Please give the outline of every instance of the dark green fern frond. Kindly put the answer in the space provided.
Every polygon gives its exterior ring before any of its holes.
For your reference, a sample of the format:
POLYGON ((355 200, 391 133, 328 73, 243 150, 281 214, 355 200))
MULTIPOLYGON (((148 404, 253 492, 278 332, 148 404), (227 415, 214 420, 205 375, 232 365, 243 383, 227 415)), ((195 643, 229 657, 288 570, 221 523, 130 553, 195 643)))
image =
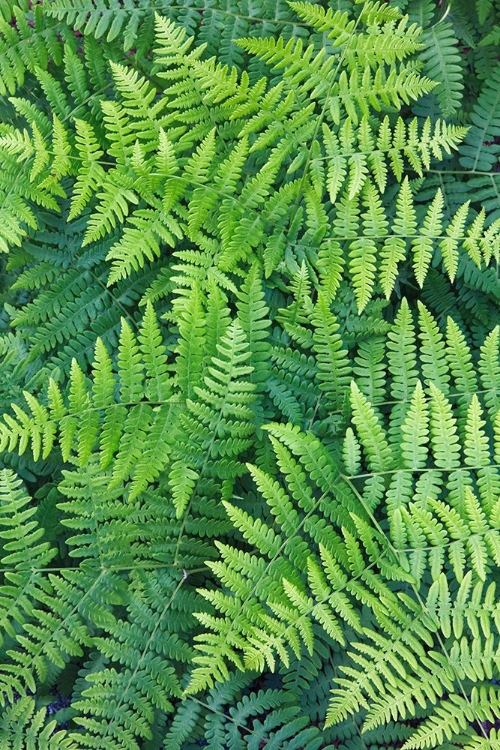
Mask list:
POLYGON ((464 167, 474 172, 491 172, 498 161, 499 147, 495 140, 500 134, 500 101, 498 91, 498 83, 500 79, 500 66, 497 66, 490 77, 485 83, 473 109, 472 118, 472 125, 464 142, 459 148, 461 156, 460 161, 464 167))
POLYGON ((434 89, 433 94, 437 99, 442 114, 446 117, 454 116, 461 107, 464 87, 464 71, 461 57, 458 48, 458 41, 452 24, 442 19, 425 30, 422 38, 423 48, 420 52, 420 58, 424 63, 424 72, 432 80, 437 82, 438 86, 434 89))
POLYGON ((0 671, 0 693, 12 703, 14 691, 23 696, 35 691, 37 682, 44 682, 61 672, 69 661, 76 656, 82 656, 85 649, 92 645, 92 638, 88 623, 106 623, 110 617, 110 605, 123 600, 123 588, 120 578, 114 574, 95 571, 69 570, 56 574, 49 574, 45 585, 32 592, 30 619, 13 635, 11 644, 0 671))
POLYGON ((309 718, 301 712, 300 707, 294 704, 293 696, 275 689, 269 689, 251 693, 230 705, 228 717, 218 713, 208 714, 206 735, 208 738, 217 737, 232 747, 249 747, 264 742, 271 748, 281 748, 289 750, 296 746, 308 750, 317 750, 323 745, 323 731, 311 724, 309 718))
POLYGON ((48 17, 64 21, 75 30, 82 30, 85 35, 91 35, 98 39, 105 38, 106 42, 111 42, 118 38, 122 41, 124 50, 128 51, 132 48, 139 34, 139 28, 142 23, 147 23, 147 19, 152 20, 152 8, 145 8, 133 2, 128 2, 125 7, 111 0, 99 0, 87 2, 80 1, 69 3, 54 0, 47 10, 48 17))
POLYGON ((182 694, 181 680, 185 665, 191 659, 191 648, 181 636, 192 627, 192 613, 200 599, 193 591, 186 591, 182 575, 179 582, 170 572, 162 571, 147 574, 137 571, 132 573, 125 605, 128 616, 125 621, 113 617, 103 624, 102 634, 93 640, 110 665, 87 675, 81 697, 73 705, 76 715, 75 722, 82 728, 70 734, 78 747, 110 749, 117 744, 135 750, 143 740, 152 738, 151 727, 156 712, 169 713, 173 708, 171 701, 182 694))
POLYGON ((4 3, 6 12, 0 16, 0 93, 4 96, 8 93, 13 96, 23 84, 27 73, 34 73, 37 69, 46 70, 50 58, 58 65, 62 61, 63 47, 61 36, 69 41, 72 35, 67 27, 62 28, 51 19, 39 3, 30 6, 28 2, 21 2, 17 4, 4 3))

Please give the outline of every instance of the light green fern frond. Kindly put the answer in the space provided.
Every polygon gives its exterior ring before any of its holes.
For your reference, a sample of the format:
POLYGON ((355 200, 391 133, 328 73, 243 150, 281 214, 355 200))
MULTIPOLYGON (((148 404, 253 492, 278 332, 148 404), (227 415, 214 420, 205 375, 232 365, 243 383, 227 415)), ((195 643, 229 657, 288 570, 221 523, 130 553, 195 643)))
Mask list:
POLYGON ((130 478, 131 499, 147 487, 157 476, 168 460, 169 431, 168 422, 172 414, 170 377, 167 371, 166 356, 152 307, 148 305, 138 341, 127 323, 123 321, 118 351, 117 388, 115 393, 114 370, 108 353, 99 339, 96 344, 91 386, 88 385, 81 369, 75 360, 72 364, 68 391, 66 397, 54 380, 50 381, 47 391, 46 406, 29 393, 25 393, 29 414, 14 403, 13 409, 18 421, 6 413, 2 430, 2 445, 12 451, 16 448, 21 454, 30 448, 36 461, 40 455, 48 456, 57 440, 64 460, 83 467, 94 450, 99 450, 101 466, 106 469, 113 462, 110 488, 130 478), (143 373, 147 366, 147 378, 143 373))
POLYGON ((229 327, 217 345, 217 356, 213 356, 202 384, 193 388, 196 399, 186 399, 187 412, 181 415, 179 432, 175 437, 177 445, 174 449, 171 478, 173 500, 178 516, 182 515, 191 498, 196 482, 202 473, 206 476, 213 476, 223 480, 224 492, 229 493, 234 478, 244 470, 238 458, 250 445, 250 438, 254 431, 252 405, 255 400, 256 385, 248 377, 255 369, 247 363, 251 355, 244 331, 235 321, 229 327))
POLYGON ((34 698, 26 696, 21 698, 4 712, 0 720, 0 739, 5 750, 15 750, 22 747, 29 748, 33 750, 75 750, 77 746, 72 741, 65 730, 57 730, 57 719, 47 720, 47 710, 42 707, 37 710, 34 698))

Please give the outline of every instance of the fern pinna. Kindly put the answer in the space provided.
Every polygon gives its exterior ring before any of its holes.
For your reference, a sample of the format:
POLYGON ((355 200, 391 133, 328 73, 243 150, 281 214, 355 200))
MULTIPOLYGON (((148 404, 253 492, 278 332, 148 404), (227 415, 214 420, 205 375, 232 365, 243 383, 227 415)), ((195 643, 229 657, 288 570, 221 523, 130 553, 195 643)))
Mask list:
POLYGON ((281 0, 221 0, 156 3, 106 0, 0 1, 0 405, 0 747, 8 749, 239 750, 355 750, 500 747, 498 566, 500 561, 500 429, 498 156, 500 4, 494 0, 441 4, 431 0, 285 2, 281 0))

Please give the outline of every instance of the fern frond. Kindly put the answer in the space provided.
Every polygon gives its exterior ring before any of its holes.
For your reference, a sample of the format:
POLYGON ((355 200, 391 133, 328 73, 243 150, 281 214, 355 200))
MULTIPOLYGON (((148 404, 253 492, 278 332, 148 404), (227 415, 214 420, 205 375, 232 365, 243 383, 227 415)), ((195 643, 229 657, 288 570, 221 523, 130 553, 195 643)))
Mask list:
POLYGON ((500 134, 498 82, 500 81, 500 65, 494 69, 491 77, 485 83, 473 109, 473 123, 464 142, 460 147, 460 163, 466 168, 474 172, 479 171, 491 171, 498 160, 499 147, 495 140, 500 134))
POLYGON ((113 470, 108 481, 110 489, 131 478, 130 499, 134 498, 156 479, 167 463, 172 436, 168 428, 171 415, 172 384, 167 371, 166 357, 152 308, 148 305, 138 340, 125 320, 123 320, 118 349, 117 366, 117 378, 108 352, 99 338, 96 344, 92 383, 90 388, 78 363, 74 359, 71 366, 67 400, 54 380, 50 380, 47 392, 48 408, 26 391, 25 396, 32 418, 15 403, 12 407, 18 421, 6 413, 2 429, 2 445, 23 453, 30 448, 35 458, 49 455, 57 438, 64 459, 83 467, 99 446, 101 466, 105 468, 113 461, 113 470), (148 373, 147 379, 143 373, 146 365, 148 373))
POLYGON ((103 155, 103 151, 99 147, 95 134, 91 126, 83 120, 75 119, 76 139, 82 161, 74 187, 70 212, 68 217, 70 221, 80 214, 93 196, 97 189, 104 182, 104 171, 99 162, 103 155))
POLYGON ((342 347, 342 340, 338 334, 339 326, 330 310, 325 296, 320 292, 314 313, 313 324, 315 329, 313 335, 314 342, 313 346, 317 356, 318 370, 317 378, 321 390, 326 393, 329 407, 334 409, 340 406, 342 392, 350 379, 350 369, 345 351, 342 347))
POLYGON ((23 85, 27 73, 34 73, 36 69, 46 70, 50 57, 54 60, 56 65, 60 64, 62 57, 62 43, 58 34, 68 38, 68 30, 60 28, 43 10, 41 6, 33 6, 32 26, 28 21, 25 10, 21 4, 12 5, 7 11, 8 15, 0 17, 0 93, 3 97, 7 94, 14 95, 19 87, 23 85))
POLYGON ((351 404, 353 411, 353 421, 358 430, 362 444, 366 451, 370 467, 374 471, 382 471, 391 470, 393 463, 392 451, 385 437, 384 432, 372 407, 363 395, 354 381, 351 384, 351 404))
POLYGON ((405 160, 411 168, 421 175, 430 167, 432 158, 442 158, 443 152, 448 153, 456 149, 468 130, 437 120, 432 130, 430 120, 426 120, 420 132, 417 119, 406 122, 399 118, 393 128, 387 115, 378 125, 378 131, 371 125, 368 117, 362 117, 358 127, 354 127, 349 117, 340 126, 337 133, 328 128, 326 124, 322 124, 324 145, 328 162, 327 185, 332 203, 346 183, 349 185, 349 198, 353 198, 362 188, 367 179, 372 178, 381 193, 385 191, 389 171, 400 182, 402 178, 405 160))
POLYGON ((404 745, 405 750, 441 745, 444 739, 450 739, 467 729, 467 723, 474 720, 485 721, 491 721, 500 702, 496 689, 492 687, 488 688, 483 686, 479 688, 473 688, 470 698, 466 699, 458 695, 454 695, 438 709, 432 719, 425 722, 423 726, 404 745))
POLYGON ((132 575, 128 605, 129 617, 125 623, 112 617, 104 624, 103 635, 95 638, 95 644, 107 660, 122 667, 104 666, 87 675, 80 698, 73 704, 78 716, 77 722, 84 730, 92 747, 110 748, 113 744, 126 742, 130 746, 136 745, 135 738, 151 739, 151 724, 155 710, 169 712, 172 708, 172 700, 181 695, 181 677, 183 665, 190 660, 191 649, 179 636, 191 624, 193 607, 198 601, 196 594, 183 590, 181 584, 167 571, 146 575, 137 570, 132 575), (167 658, 170 665, 164 665, 167 658))
POLYGON ((12 541, 3 543, 2 565, 15 567, 17 570, 30 569, 37 567, 46 567, 48 563, 55 555, 48 542, 38 541, 43 537, 44 532, 33 517, 36 513, 36 508, 27 507, 30 503, 30 498, 21 487, 22 483, 10 470, 4 469, 0 475, 1 526, 0 535, 7 539, 11 537, 12 541))
POLYGON ((206 0, 164 4, 160 15, 144 0, 53 0, 50 7, 23 0, 0 0, 0 249, 3 273, 0 291, 0 591, 0 742, 11 748, 190 750, 197 745, 272 750, 479 747, 498 745, 496 680, 500 658, 497 576, 500 559, 500 440, 498 330, 500 235, 497 111, 499 2, 455 0, 448 9, 428 0, 340 0, 332 4, 278 0, 206 0), (61 710, 57 695, 71 696, 61 710))
POLYGON ((48 9, 47 16, 63 21, 76 30, 80 30, 86 35, 92 35, 97 39, 105 38, 106 42, 111 42, 118 38, 123 39, 123 47, 126 52, 133 47, 138 37, 141 23, 147 23, 147 19, 151 17, 153 11, 130 4, 122 8, 114 5, 113 0, 90 0, 86 3, 82 0, 68 3, 55 0, 48 9))
MULTIPOLYGON (((138 209, 129 219, 125 225, 122 237, 110 249, 106 259, 112 261, 108 284, 112 285, 117 281, 130 275, 131 271, 141 269, 145 264, 146 260, 153 261, 161 254, 160 246, 165 244, 175 248, 176 240, 182 238, 183 234, 177 221, 161 212, 148 209, 138 209)), ((96 239, 99 231, 95 229, 89 236, 89 241, 96 239)), ((133 194, 126 191, 125 197, 129 199, 133 194)), ((111 221, 107 226, 111 226, 111 221)))
POLYGON ((250 353, 245 335, 237 322, 231 324, 217 345, 217 356, 213 356, 202 385, 192 387, 196 399, 186 399, 187 413, 181 415, 182 426, 173 455, 173 473, 170 478, 174 493, 174 500, 178 516, 182 515, 194 489, 194 481, 201 471, 224 480, 229 487, 242 468, 238 458, 250 444, 250 437, 254 431, 252 405, 255 400, 255 384, 246 379, 253 371, 253 367, 245 363, 250 359, 250 353), (185 491, 182 490, 182 471, 184 471, 185 491), (208 465, 207 457, 212 459, 211 466, 208 465))
POLYGON ((0 739, 5 750, 14 750, 23 746, 39 750, 43 748, 47 750, 73 750, 77 747, 64 729, 57 729, 57 719, 47 720, 47 711, 44 707, 37 709, 34 698, 26 696, 21 698, 4 712, 0 720, 0 739))
POLYGON ((436 23, 424 31, 422 39, 423 47, 419 55, 425 65, 424 72, 430 79, 438 83, 433 92, 437 99, 441 110, 445 118, 453 115, 458 111, 461 105, 464 86, 463 80, 464 76, 461 57, 457 47, 457 39, 453 25, 444 20, 436 23))
MULTIPOLYGON (((98 203, 95 213, 88 223, 88 227, 84 238, 83 247, 103 237, 125 219, 130 210, 130 204, 135 205, 140 201, 134 191, 130 189, 130 185, 123 186, 124 176, 115 171, 107 174, 106 179, 101 186, 101 190, 97 195, 98 203)), ((149 255, 144 249, 142 255, 149 255)))

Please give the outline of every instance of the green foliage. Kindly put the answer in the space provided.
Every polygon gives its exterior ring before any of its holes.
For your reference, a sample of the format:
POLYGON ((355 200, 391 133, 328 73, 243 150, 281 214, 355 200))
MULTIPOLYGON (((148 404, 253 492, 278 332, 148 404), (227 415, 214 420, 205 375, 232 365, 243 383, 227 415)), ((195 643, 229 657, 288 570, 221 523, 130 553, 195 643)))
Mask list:
POLYGON ((152 3, 147 0, 0 0, 0 732, 0 746, 10 750, 196 750, 341 750, 497 748, 500 742, 498 569, 500 564, 500 324, 499 83, 500 3, 496 0, 425 0, 286 2, 282 0, 216 0, 152 3))
MULTIPOLYGON (((437 747, 467 730, 469 709, 484 722, 496 700, 496 689, 486 686, 496 667, 498 613, 494 581, 488 578, 499 564, 498 494, 500 478, 497 464, 499 411, 488 426, 478 395, 469 393, 464 372, 473 377, 468 346, 450 318, 444 347, 437 326, 422 309, 421 340, 432 330, 428 345, 453 401, 435 385, 424 356, 412 394, 383 415, 364 397, 354 380, 351 389, 352 428, 347 429, 345 456, 355 452, 355 475, 338 463, 312 435, 279 425, 269 426, 278 467, 287 489, 267 473, 250 465, 251 474, 274 519, 274 528, 232 505, 226 506, 234 525, 256 553, 242 553, 235 547, 217 543, 222 561, 209 563, 225 591, 207 589, 201 593, 215 608, 217 616, 201 612, 196 615, 209 632, 197 637, 199 653, 188 692, 197 691, 226 676, 231 663, 242 669, 275 669, 277 656, 288 666, 291 657, 314 651, 313 621, 319 624, 329 637, 349 647, 334 686, 326 724, 336 724, 362 708, 367 710, 363 725, 367 731, 391 720, 400 721, 412 717, 418 704, 427 711, 425 722, 404 742, 406 748, 437 747), (457 431, 463 404, 467 405, 462 446, 457 431), (378 485, 378 514, 375 522, 374 485, 378 485), (401 431, 386 431, 397 418, 401 431), (470 698, 470 705, 462 696, 463 683, 470 698), (401 405, 406 404, 406 414, 401 421, 401 405)), ((416 335, 414 330, 405 339, 403 359, 407 373, 415 362, 416 335)), ((391 339, 402 338, 407 322, 399 315, 391 339)))
POLYGON ((6 711, 2 717, 2 722, 0 728, 0 737, 5 748, 11 750, 24 747, 36 750, 56 750, 76 747, 69 738, 65 735, 64 731, 56 731, 57 720, 46 721, 46 712, 43 708, 36 711, 34 701, 28 697, 24 697, 6 711))

